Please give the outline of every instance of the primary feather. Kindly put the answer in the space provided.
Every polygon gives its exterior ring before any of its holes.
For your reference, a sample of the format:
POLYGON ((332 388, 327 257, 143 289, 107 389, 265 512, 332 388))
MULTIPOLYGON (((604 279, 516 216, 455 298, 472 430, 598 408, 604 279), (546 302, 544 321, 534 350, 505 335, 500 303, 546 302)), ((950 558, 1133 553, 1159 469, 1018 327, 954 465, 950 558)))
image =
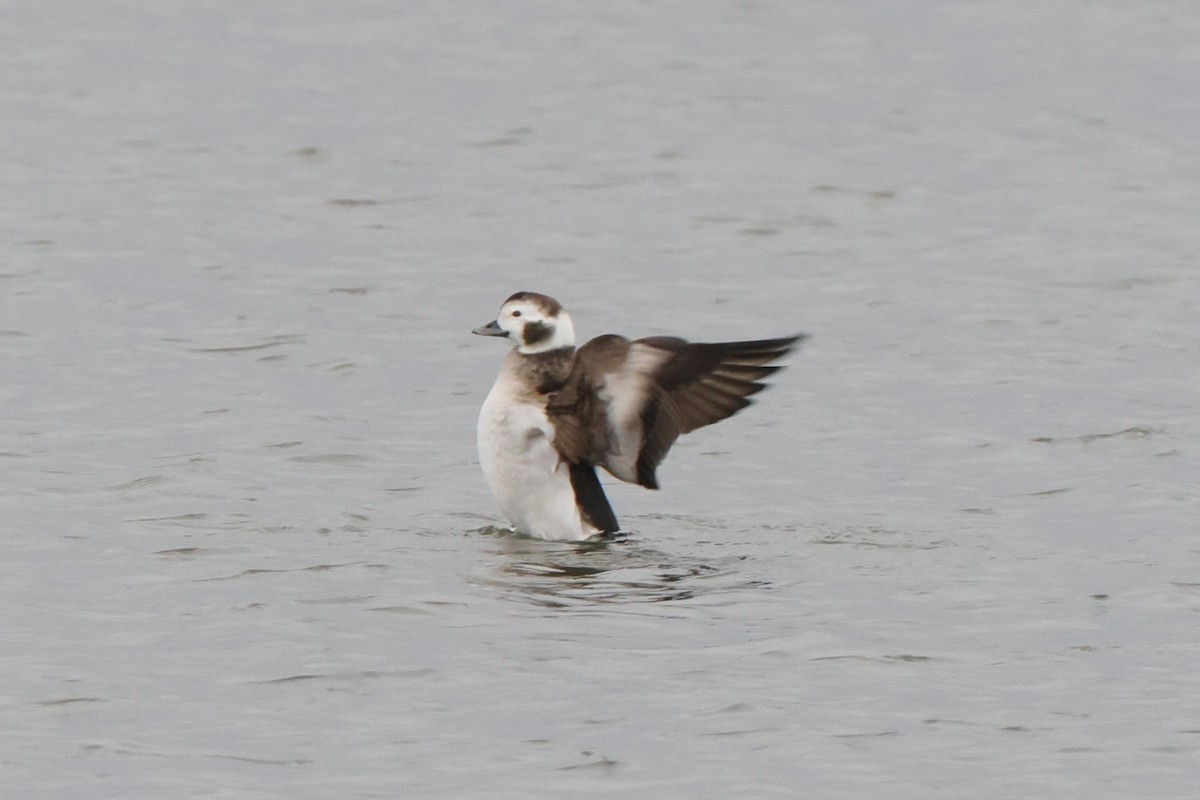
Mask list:
POLYGON ((656 471, 678 436, 724 419, 751 404, 750 397, 767 387, 760 380, 781 368, 769 363, 785 356, 804 336, 727 343, 691 343, 676 337, 652 337, 631 341, 612 334, 594 339, 579 349, 564 387, 548 396, 547 414, 556 427, 555 446, 567 461, 584 461, 601 466, 620 479, 654 489, 658 488, 656 471))

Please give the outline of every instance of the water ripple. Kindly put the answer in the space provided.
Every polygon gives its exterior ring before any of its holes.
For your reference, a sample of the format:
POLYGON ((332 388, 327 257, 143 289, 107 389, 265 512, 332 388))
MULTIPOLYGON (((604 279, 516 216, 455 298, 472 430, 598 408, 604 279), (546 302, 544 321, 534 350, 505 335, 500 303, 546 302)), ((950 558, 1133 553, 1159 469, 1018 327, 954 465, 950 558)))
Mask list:
POLYGON ((509 597, 547 608, 593 607, 598 605, 676 602, 710 595, 767 587, 767 582, 745 578, 733 565, 741 559, 704 559, 675 555, 641 545, 628 537, 580 543, 547 542, 518 536, 492 528, 481 531, 496 537, 491 553, 498 558, 483 574, 473 579, 474 583, 499 590, 509 597))

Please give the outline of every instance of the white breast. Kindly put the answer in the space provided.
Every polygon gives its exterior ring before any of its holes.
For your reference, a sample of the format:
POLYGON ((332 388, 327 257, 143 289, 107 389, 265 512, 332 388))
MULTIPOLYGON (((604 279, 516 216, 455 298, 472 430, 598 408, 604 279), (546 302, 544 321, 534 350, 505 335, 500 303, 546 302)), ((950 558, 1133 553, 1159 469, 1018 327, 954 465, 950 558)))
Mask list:
POLYGON ((505 515, 517 530, 528 535, 553 540, 584 540, 598 531, 583 522, 576 503, 567 465, 562 462, 552 444, 554 432, 540 399, 521 392, 514 379, 502 371, 481 409, 478 424, 478 449, 481 466, 490 489, 505 515))

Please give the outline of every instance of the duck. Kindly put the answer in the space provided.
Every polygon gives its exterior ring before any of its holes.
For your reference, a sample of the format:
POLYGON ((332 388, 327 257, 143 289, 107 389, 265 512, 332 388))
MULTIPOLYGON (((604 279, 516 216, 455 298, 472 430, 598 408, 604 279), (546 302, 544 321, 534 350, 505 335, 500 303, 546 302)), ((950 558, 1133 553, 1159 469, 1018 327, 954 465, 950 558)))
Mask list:
POLYGON ((735 342, 698 343, 667 335, 631 339, 615 334, 599 335, 577 348, 573 320, 559 301, 538 292, 518 291, 504 301, 495 319, 471 331, 477 335, 507 339, 512 345, 480 410, 477 429, 478 459, 489 490, 514 530, 526 536, 555 541, 582 541, 618 533, 621 528, 596 471, 600 468, 619 480, 658 490, 657 470, 678 437, 732 416, 753 403, 751 398, 768 386, 762 380, 782 368, 778 363, 809 336, 805 334, 735 342))

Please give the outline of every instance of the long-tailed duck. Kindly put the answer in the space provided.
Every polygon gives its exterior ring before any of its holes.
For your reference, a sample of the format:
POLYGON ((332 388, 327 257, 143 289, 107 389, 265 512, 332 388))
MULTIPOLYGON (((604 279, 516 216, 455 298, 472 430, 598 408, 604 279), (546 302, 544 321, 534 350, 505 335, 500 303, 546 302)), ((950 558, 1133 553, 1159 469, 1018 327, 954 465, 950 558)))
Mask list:
POLYGON ((656 469, 678 436, 726 418, 752 403, 749 397, 767 387, 760 380, 782 367, 772 365, 806 336, 723 343, 691 343, 679 338, 661 336, 632 340, 613 334, 598 336, 576 350, 573 322, 560 303, 549 296, 521 291, 506 299, 496 320, 473 330, 475 334, 510 338, 514 345, 482 407, 478 423, 479 458, 488 485, 506 517, 521 533, 550 540, 581 540, 620 529, 594 468, 602 467, 621 480, 657 490, 656 469))

